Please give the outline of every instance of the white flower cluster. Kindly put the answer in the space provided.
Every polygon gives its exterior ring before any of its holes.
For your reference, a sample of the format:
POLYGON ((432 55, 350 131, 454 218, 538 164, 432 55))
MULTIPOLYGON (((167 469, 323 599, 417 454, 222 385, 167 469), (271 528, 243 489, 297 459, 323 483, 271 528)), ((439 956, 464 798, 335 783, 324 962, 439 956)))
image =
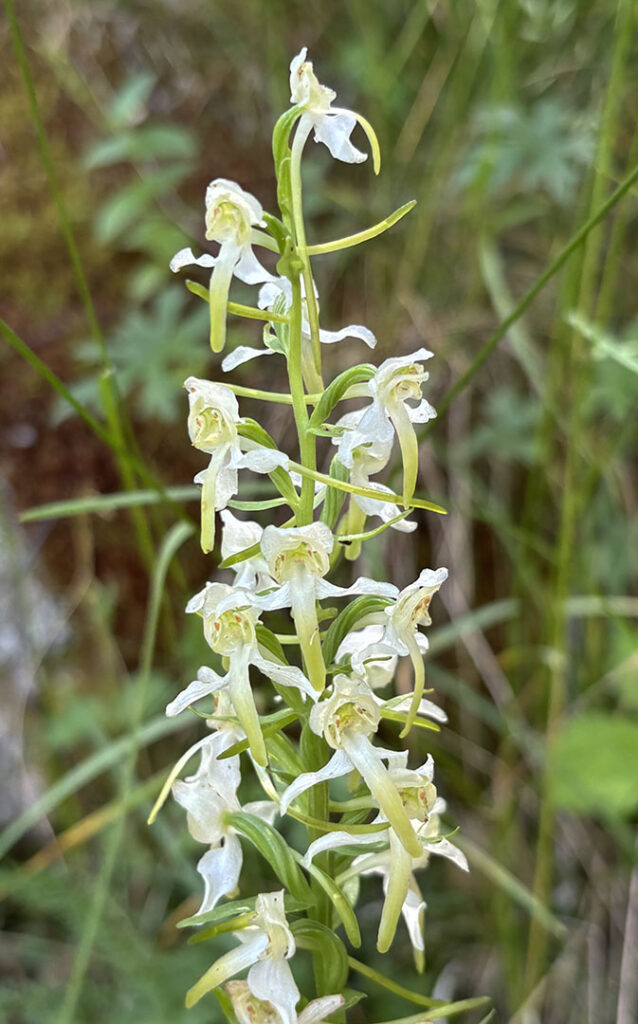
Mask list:
MULTIPOLYGON (((333 882, 354 894, 352 882, 369 873, 381 874, 385 896, 378 934, 378 949, 388 950, 402 913, 418 963, 422 963, 424 902, 414 875, 434 852, 467 869, 464 854, 440 834, 440 816, 445 806, 434 788, 432 759, 410 770, 407 753, 386 749, 376 739, 383 719, 402 722, 406 731, 418 715, 436 727, 447 720, 443 711, 424 697, 424 668, 430 600, 447 578, 447 569, 426 569, 405 589, 363 576, 341 587, 326 578, 344 548, 338 544, 341 528, 329 518, 303 522, 298 491, 304 472, 315 481, 314 507, 319 510, 335 480, 277 450, 266 435, 241 418, 233 386, 190 377, 185 382, 189 403, 188 430, 192 445, 211 459, 195 479, 201 486, 201 543, 205 553, 214 549, 216 512, 223 520, 221 551, 234 573, 233 582, 209 582, 185 609, 201 617, 205 640, 216 658, 216 669, 206 665, 165 710, 172 717, 203 701, 210 734, 193 746, 175 766, 153 812, 153 817, 169 791, 186 811, 189 834, 208 848, 197 865, 205 886, 199 915, 213 915, 221 900, 240 889, 242 854, 237 814, 249 813, 269 825, 287 812, 303 821, 307 797, 316 787, 346 775, 356 790, 343 806, 368 810, 369 823, 354 829, 333 822, 296 858, 306 870, 313 870, 316 856, 340 850, 343 868, 333 882), (280 764, 272 771, 268 740, 254 692, 260 676, 272 683, 274 706, 289 705, 301 726, 315 736, 326 758, 287 780, 280 764), (295 517, 282 527, 237 519, 228 507, 237 493, 239 469, 270 475, 295 517), (361 609, 336 636, 327 659, 326 600, 340 602, 349 597, 362 599, 347 607, 361 609), (236 794, 241 780, 240 755, 233 747, 245 749, 268 799, 241 805, 236 794), (281 638, 299 649, 299 666, 289 664, 267 617, 288 608, 295 630, 281 638), (414 693, 383 698, 377 692, 391 684, 400 657, 412 660, 414 693), (181 781, 178 773, 195 753, 201 758, 197 772, 181 781)), ((368 403, 323 426, 331 438, 352 504, 342 523, 365 525, 366 516, 407 531, 416 527, 400 515, 410 509, 418 474, 418 444, 414 428, 436 415, 422 393, 430 351, 420 349, 411 355, 390 358, 358 381, 356 395, 368 403), (391 458, 395 435, 403 458, 403 496, 370 478, 384 469, 391 458)), ((304 384, 294 377, 293 346, 311 362, 313 326, 306 297, 315 293, 302 289, 300 279, 273 276, 254 256, 252 245, 278 248, 260 203, 233 182, 217 178, 206 193, 206 237, 220 244, 218 255, 195 258, 189 248, 179 251, 170 265, 176 271, 190 264, 212 268, 209 291, 212 348, 217 353, 224 347, 229 289, 232 277, 261 286, 255 309, 274 316, 264 349, 236 348, 221 364, 226 372, 254 357, 278 353, 286 357, 292 391, 304 384)), ((297 1014, 300 996, 288 962, 295 953, 294 925, 288 925, 282 891, 257 894, 253 910, 237 919, 238 946, 219 958, 187 994, 187 1006, 223 984, 240 1024, 318 1024, 345 1004, 342 993, 320 993, 297 1014), (230 980, 248 968, 246 980, 230 980)), ((336 95, 318 82, 304 49, 291 63, 290 80, 295 144, 313 134, 336 159, 355 164, 367 159, 349 140, 357 121, 369 129, 358 114, 331 106, 336 95)), ((374 348, 377 340, 368 328, 354 324, 335 332, 318 331, 321 344, 355 338, 374 348)), ((292 223, 291 238, 301 236, 292 223)))

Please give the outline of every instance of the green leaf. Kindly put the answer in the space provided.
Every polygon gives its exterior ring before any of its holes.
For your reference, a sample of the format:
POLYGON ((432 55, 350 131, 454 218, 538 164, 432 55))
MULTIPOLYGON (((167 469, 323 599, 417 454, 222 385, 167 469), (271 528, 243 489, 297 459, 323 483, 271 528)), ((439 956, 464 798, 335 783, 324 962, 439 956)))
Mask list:
POLYGON ((281 834, 264 820, 246 812, 233 812, 227 816, 227 820, 239 834, 249 840, 268 862, 286 890, 295 898, 309 905, 314 901, 308 883, 299 867, 291 850, 281 834))
MULTIPOLYGON (((298 719, 299 716, 297 710, 286 708, 268 715, 260 717, 260 722, 264 739, 268 738, 298 719)), ((249 742, 247 738, 238 741, 219 755, 218 760, 223 760, 234 756, 243 752, 249 748, 249 742)), ((214 719, 215 715, 200 715, 207 719, 214 719)), ((192 709, 197 714, 201 714, 193 708, 192 709)))
POLYGON ((307 919, 301 919, 291 923, 291 929, 298 946, 312 951, 319 960, 322 967, 324 993, 337 993, 342 991, 345 986, 348 975, 348 958, 344 944, 332 930, 316 921, 307 919))
POLYGON ((104 513, 119 509, 174 501, 178 502, 196 500, 199 496, 199 488, 193 484, 179 487, 168 488, 163 492, 147 490, 124 492, 58 501, 28 509, 21 513, 19 517, 21 522, 30 522, 69 517, 91 513, 104 513))
POLYGON ((363 364, 345 370, 338 374, 326 389, 314 410, 309 422, 309 428, 319 428, 328 418, 335 407, 343 398, 346 393, 353 385, 370 380, 374 375, 376 368, 371 364, 363 364))
POLYGON ((381 611, 392 603, 389 599, 365 595, 353 600, 337 617, 326 632, 322 645, 324 660, 328 665, 333 663, 339 646, 347 634, 355 628, 357 623, 370 615, 381 611))
POLYGON ((558 806, 578 813, 610 815, 621 817, 629 816, 638 809, 638 722, 609 714, 591 712, 583 714, 565 722, 553 740, 549 753, 554 799, 558 806))

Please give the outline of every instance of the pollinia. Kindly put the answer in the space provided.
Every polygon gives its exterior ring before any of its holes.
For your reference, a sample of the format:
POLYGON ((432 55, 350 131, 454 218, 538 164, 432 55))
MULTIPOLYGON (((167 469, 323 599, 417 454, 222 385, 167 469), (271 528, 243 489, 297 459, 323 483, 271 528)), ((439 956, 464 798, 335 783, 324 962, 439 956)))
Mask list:
POLYGON ((201 486, 201 547, 206 554, 215 548, 216 513, 220 513, 223 582, 209 582, 185 609, 201 618, 205 638, 215 656, 166 708, 170 717, 192 709, 206 720, 207 733, 182 756, 171 772, 151 816, 151 822, 170 792, 185 811, 189 834, 206 848, 197 866, 203 884, 202 906, 188 923, 200 927, 200 939, 234 932, 238 944, 218 957, 186 994, 187 1007, 214 993, 230 1021, 317 1024, 329 1016, 338 1021, 358 996, 347 984, 348 952, 361 943, 357 911, 360 878, 374 873, 382 878, 383 900, 377 935, 378 950, 389 951, 398 929, 406 928, 419 971, 424 965, 424 903, 416 877, 433 853, 467 868, 463 853, 441 834, 440 815, 445 807, 433 784, 433 758, 409 768, 407 753, 380 745, 380 723, 398 724, 403 738, 414 725, 437 730, 446 714, 425 696, 424 664, 430 601, 448 576, 446 568, 426 569, 405 589, 360 575, 347 587, 329 581, 340 561, 355 562, 365 540, 388 528, 410 532, 417 524, 407 518, 412 509, 444 510, 415 496, 418 464, 417 425, 436 415, 423 393, 429 350, 350 367, 324 386, 321 346, 346 341, 375 348, 375 334, 359 324, 328 332, 320 327, 319 301, 310 258, 365 242, 396 223, 412 203, 366 231, 324 244, 308 244, 303 216, 301 160, 310 136, 337 160, 358 164, 368 158, 350 139, 358 123, 367 137, 375 172, 380 168, 379 146, 373 129, 360 114, 334 106, 335 92, 319 83, 303 49, 290 65, 291 106, 276 122, 272 139, 280 216, 264 212, 259 201, 231 180, 215 179, 206 191, 206 238, 219 246, 216 256, 181 250, 170 263, 174 272, 191 265, 211 269, 208 287, 188 281, 188 288, 210 304, 210 343, 214 354, 225 351, 228 313, 263 323, 263 347, 236 346, 220 363, 224 375, 248 360, 272 356, 285 360, 290 390, 285 395, 189 377, 185 382, 189 403, 188 430, 191 442, 209 462, 195 478, 201 486), (242 396, 286 404, 297 429, 293 453, 282 452, 260 423, 239 413, 242 396), (270 865, 272 891, 257 894, 242 874, 243 847, 251 843, 270 865), (236 500, 240 470, 267 475, 274 496, 257 502, 236 500), (375 479, 389 464, 396 441, 402 459, 403 481, 400 495, 375 479), (243 771, 254 771, 265 798, 242 806, 237 796, 243 771), (400 658, 412 662, 413 693, 394 695, 389 690, 400 658), (301 994, 294 976, 309 978, 298 966, 298 949, 311 952, 315 992, 301 994), (253 307, 228 300, 233 277, 259 288, 253 307), (276 827, 286 816, 305 827, 305 849, 297 850, 276 827), (275 512, 281 527, 237 517, 231 512, 275 512), (259 262, 258 249, 277 254, 276 275, 259 262), (339 404, 354 397, 356 408, 339 416, 339 404), (330 468, 318 469, 317 443, 330 468), (178 777, 198 757, 195 774, 178 777))

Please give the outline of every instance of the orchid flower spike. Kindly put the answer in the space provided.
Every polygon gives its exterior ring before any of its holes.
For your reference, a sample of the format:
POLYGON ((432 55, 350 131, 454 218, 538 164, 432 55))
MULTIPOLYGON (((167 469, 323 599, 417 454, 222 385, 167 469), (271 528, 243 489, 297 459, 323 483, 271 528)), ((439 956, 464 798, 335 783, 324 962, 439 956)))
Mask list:
POLYGON ((374 594, 390 598, 398 593, 394 586, 362 577, 348 588, 339 587, 323 579, 330 566, 330 556, 334 543, 334 537, 328 526, 319 521, 299 528, 280 528, 267 525, 262 536, 261 548, 271 574, 280 586, 275 591, 254 597, 255 604, 263 610, 272 610, 291 607, 307 673, 316 691, 321 692, 325 686, 326 673, 321 649, 316 602, 324 598, 345 596, 353 594, 374 594))
POLYGON ((176 253, 170 263, 170 270, 177 272, 186 266, 194 265, 213 268, 209 288, 210 316, 210 344, 214 352, 221 352, 225 345, 227 304, 232 275, 249 284, 257 284, 271 279, 272 275, 259 263, 252 250, 253 227, 264 226, 262 207, 258 200, 235 183, 226 179, 218 178, 208 184, 205 200, 206 211, 205 215, 206 239, 220 243, 219 253, 216 257, 209 254, 196 258, 190 248, 185 248, 176 253))
POLYGON ((393 752, 374 747, 370 738, 377 730, 381 715, 380 702, 362 679, 356 676, 336 675, 330 696, 314 705, 309 716, 310 729, 318 735, 322 735, 335 752, 325 766, 318 771, 305 773, 295 779, 281 795, 281 814, 285 813, 288 806, 304 792, 316 784, 347 775, 354 769, 358 771, 387 819, 395 830, 400 841, 411 856, 421 856, 421 848, 399 793, 382 762, 393 756, 393 752))
POLYGON ((246 983, 250 992, 257 1000, 269 1002, 277 1013, 282 1024, 297 1024, 296 1005, 300 998, 300 994, 287 961, 294 955, 296 946, 293 935, 288 926, 284 910, 284 891, 257 895, 255 907, 254 923, 239 933, 240 945, 218 959, 186 994, 186 1008, 192 1007, 206 994, 223 984, 235 975, 249 967, 246 983))
POLYGON ((385 360, 378 368, 374 376, 365 386, 373 400, 371 405, 365 408, 358 422, 354 422, 339 441, 339 460, 350 469, 354 467, 356 450, 373 442, 377 444, 391 442, 396 431, 401 449, 404 475, 403 486, 403 499, 407 504, 415 491, 418 469, 418 441, 412 423, 423 423, 436 416, 435 410, 422 395, 421 386, 429 378, 421 363, 434 355, 424 348, 412 354, 385 360), (418 402, 413 406, 407 403, 411 400, 418 402))
POLYGON ((287 467, 289 458, 279 451, 262 447, 239 436, 237 426, 241 421, 237 399, 229 387, 190 376, 184 384, 189 400, 188 433, 193 446, 199 450, 211 455, 209 466, 195 476, 195 483, 202 484, 201 507, 201 547, 206 554, 214 548, 215 528, 215 511, 226 508, 228 502, 238 489, 238 469, 245 468, 257 473, 270 473, 278 466, 287 467))
POLYGON ((314 72, 312 63, 306 60, 307 48, 303 47, 290 64, 290 80, 291 102, 303 112, 298 130, 304 140, 314 128, 314 141, 324 143, 334 158, 347 163, 359 163, 367 160, 367 155, 355 148, 349 139, 357 122, 362 126, 371 144, 376 174, 378 172, 380 161, 378 142, 370 125, 362 116, 355 112, 331 106, 337 94, 331 89, 320 84, 314 72))
MULTIPOLYGON (((226 991, 230 998, 233 1010, 239 1024, 281 1024, 282 1018, 279 1012, 270 1000, 257 999, 253 994, 247 981, 229 981, 225 987, 226 991)), ((312 1000, 295 1018, 296 1024, 324 1024, 326 1017, 330 1016, 344 1005, 346 999, 341 995, 329 995, 312 1000)))
MULTIPOLYGON (((219 760, 219 755, 227 747, 223 730, 208 738, 201 748, 201 761, 197 772, 184 780, 177 779, 172 786, 173 798, 186 810, 188 831, 195 840, 209 845, 209 849, 198 862, 197 869, 204 881, 205 890, 203 900, 197 913, 202 914, 212 910, 221 898, 230 894, 237 888, 243 860, 241 845, 233 828, 226 821, 227 813, 242 810, 236 792, 241 780, 239 755, 219 760)), ((278 810, 278 806, 270 801, 258 801, 244 805, 244 810, 272 823, 278 810)))
POLYGON ((204 636, 212 650, 228 660, 228 673, 222 677, 208 667, 200 668, 197 678, 170 703, 166 710, 169 716, 176 715, 195 702, 226 687, 235 712, 249 742, 249 749, 257 764, 266 766, 267 756, 251 685, 249 669, 252 665, 268 678, 282 685, 295 687, 308 696, 315 696, 312 687, 299 668, 281 664, 263 656, 258 645, 256 633, 259 612, 252 602, 252 595, 248 591, 213 582, 194 597, 185 608, 187 612, 200 614, 203 618, 204 636))

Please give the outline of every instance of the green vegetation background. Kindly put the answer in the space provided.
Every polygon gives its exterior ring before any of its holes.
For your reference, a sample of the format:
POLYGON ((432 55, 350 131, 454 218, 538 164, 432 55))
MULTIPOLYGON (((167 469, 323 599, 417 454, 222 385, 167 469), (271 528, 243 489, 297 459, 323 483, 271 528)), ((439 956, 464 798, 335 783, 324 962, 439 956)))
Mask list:
MULTIPOLYGON (((638 163, 638 12, 631 0, 251 0, 112 2, 26 0, 15 6, 31 82, 20 68, 15 23, 0 25, 2 317, 0 415, 3 431, 1 660, 6 671, 0 890, 0 1011, 10 1023, 217 1021, 222 1015, 213 999, 186 1013, 182 993, 211 961, 207 944, 189 947, 175 923, 197 906, 196 850, 177 807, 168 807, 151 830, 144 821, 166 768, 202 730, 197 720, 168 735, 161 709, 207 657, 198 627, 183 616, 184 603, 210 573, 192 537, 170 561, 152 655, 147 616, 149 584, 163 540, 180 516, 197 517, 197 503, 51 517, 20 526, 15 512, 50 502, 149 486, 149 475, 173 487, 187 484, 202 466, 185 433, 184 375, 216 373, 207 348, 206 312, 166 267, 177 247, 203 242, 203 189, 216 175, 232 178, 273 206, 270 129, 288 100, 287 63, 305 43, 321 80, 374 124, 382 144, 383 168, 336 166, 310 142, 305 168, 309 239, 316 242, 364 228, 413 197, 417 209, 388 234, 362 248, 315 260, 325 327, 363 322, 377 333, 380 359, 425 345, 434 351, 428 397, 443 410, 443 396, 472 369, 422 449, 420 489, 451 510, 445 519, 423 514, 416 535, 384 534, 370 546, 364 570, 406 585, 423 565, 447 564, 452 575, 436 606, 428 678, 451 721, 431 745, 438 781, 473 868, 468 878, 444 863, 431 863, 421 880, 427 903, 427 973, 417 977, 403 929, 386 964, 368 938, 359 957, 410 989, 446 1000, 489 994, 499 1022, 633 1024, 637 1010, 638 888, 634 834, 638 787, 636 392, 638 383, 636 192, 632 184, 569 255, 480 365, 473 362, 499 326, 638 163), (60 378, 111 439, 118 434, 133 460, 116 457, 46 380, 24 345, 60 378), (136 715, 143 724, 134 777, 120 771, 136 715), (33 86, 45 134, 38 135, 28 88, 33 86), (146 628, 146 669, 139 661, 146 628), (123 403, 113 406, 113 378, 123 403), (77 243, 76 268, 66 243, 77 243)), ((417 1008, 352 974, 352 985, 370 994, 351 1014, 355 1024, 415 1013, 417 1008)), ((279 365, 238 370, 236 382, 284 389, 279 365)), ((381 898, 377 881, 365 884, 361 932, 373 936, 381 898)), ((253 890, 274 885, 264 862, 247 854, 253 890)), ((288 431, 285 409, 273 406, 265 426, 279 439, 288 431)), ((255 341, 257 332, 237 321, 229 332, 233 344, 255 341)))

